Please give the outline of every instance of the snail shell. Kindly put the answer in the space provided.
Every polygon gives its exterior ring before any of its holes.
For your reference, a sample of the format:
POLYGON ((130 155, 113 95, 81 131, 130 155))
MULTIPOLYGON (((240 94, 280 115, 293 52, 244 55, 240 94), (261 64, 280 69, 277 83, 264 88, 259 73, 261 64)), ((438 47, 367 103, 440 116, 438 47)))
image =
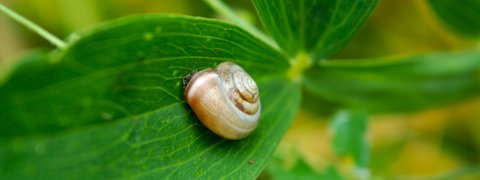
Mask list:
POLYGON ((227 139, 235 140, 243 138, 248 135, 257 127, 261 109, 258 87, 254 80, 239 66, 230 62, 225 62, 220 64, 214 69, 209 68, 195 73, 191 75, 185 89, 185 97, 187 102, 200 120, 205 126, 216 134, 227 139))

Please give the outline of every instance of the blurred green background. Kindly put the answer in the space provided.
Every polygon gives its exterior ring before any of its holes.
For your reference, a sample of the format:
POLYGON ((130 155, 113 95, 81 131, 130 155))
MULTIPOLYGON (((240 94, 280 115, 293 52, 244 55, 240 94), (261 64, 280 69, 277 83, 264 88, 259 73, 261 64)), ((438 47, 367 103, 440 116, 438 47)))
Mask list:
MULTIPOLYGON (((480 172, 480 120, 480 97, 452 105, 410 114, 392 114, 378 115, 370 118, 367 142, 371 142, 371 177, 388 178, 434 177, 449 173, 480 172)), ((438 20, 424 0, 383 0, 362 29, 348 45, 334 58, 355 58, 397 56, 401 55, 455 50, 478 46, 478 41, 468 40, 454 34, 438 20)), ((73 32, 91 27, 108 20, 137 13, 172 13, 217 18, 221 18, 202 1, 196 0, 85 0, 81 1, 71 0, 7 0, 3 3, 59 37, 64 38, 73 32)), ((283 158, 285 167, 292 166, 300 156, 311 168, 321 171, 332 165, 338 167, 341 173, 348 177, 354 164, 353 159, 336 156, 331 147, 332 134, 328 124, 329 114, 320 109, 314 103, 305 101, 291 128, 278 148, 276 155, 283 158)), ((55 49, 48 42, 2 14, 0 18, 0 66, 6 66, 23 53, 38 48, 55 49)), ((228 0, 224 1, 235 9, 239 14, 261 28, 261 25, 249 0, 228 0)), ((308 93, 303 97, 308 100, 308 93)))

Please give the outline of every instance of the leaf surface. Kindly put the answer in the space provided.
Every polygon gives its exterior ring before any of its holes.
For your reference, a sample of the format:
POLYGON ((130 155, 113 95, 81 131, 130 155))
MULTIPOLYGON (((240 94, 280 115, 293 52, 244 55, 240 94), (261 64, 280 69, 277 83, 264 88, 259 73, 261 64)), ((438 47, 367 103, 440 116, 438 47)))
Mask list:
POLYGON ((306 52, 313 55, 314 59, 321 59, 326 58, 335 53, 346 44, 357 31, 375 8, 379 0, 252 0, 267 32, 272 36, 289 57, 294 57, 300 52, 306 52))
POLYGON ((331 127, 334 133, 334 137, 332 141, 332 146, 336 154, 343 156, 349 156, 353 158, 355 162, 357 167, 362 168, 368 168, 370 159, 370 146, 367 142, 366 137, 368 126, 368 118, 367 114, 359 110, 341 110, 335 114, 332 120, 331 127))
POLYGON ((298 108, 300 99, 300 86, 283 79, 284 73, 288 67, 285 57, 238 27, 221 21, 179 16, 144 15, 124 18, 106 24, 91 31, 75 34, 81 38, 69 44, 66 51, 39 56, 35 63, 27 63, 17 69, 0 89, 0 171, 0 179, 37 178, 87 179, 106 178, 156 178, 227 177, 237 179, 249 179, 258 176, 289 125, 298 108), (229 141, 216 136, 202 125, 183 100, 182 78, 194 71, 214 66, 224 61, 232 61, 240 65, 258 81, 262 106, 261 122, 256 131, 244 140, 229 141), (255 164, 248 164, 249 160, 254 160, 255 164))
POLYGON ((461 1, 455 0, 428 0, 429 5, 435 14, 439 17, 441 21, 447 25, 453 30, 458 33, 465 36, 472 37, 477 39, 480 38, 480 23, 478 23, 480 20, 480 0, 465 0, 461 1))
POLYGON ((305 88, 321 100, 325 100, 345 107, 365 109, 372 113, 412 111, 459 101, 479 95, 480 91, 480 50, 474 49, 466 51, 449 53, 436 53, 406 57, 397 57, 389 59, 376 59, 325 61, 319 62, 306 72, 304 79, 305 88))
POLYGON ((333 165, 328 166, 325 170, 319 171, 315 168, 305 162, 305 160, 299 157, 293 166, 286 166, 285 160, 278 156, 274 155, 267 168, 265 173, 268 173, 268 177, 272 177, 272 179, 283 180, 288 180, 292 179, 301 180, 322 179, 337 180, 345 179, 339 173, 333 165))

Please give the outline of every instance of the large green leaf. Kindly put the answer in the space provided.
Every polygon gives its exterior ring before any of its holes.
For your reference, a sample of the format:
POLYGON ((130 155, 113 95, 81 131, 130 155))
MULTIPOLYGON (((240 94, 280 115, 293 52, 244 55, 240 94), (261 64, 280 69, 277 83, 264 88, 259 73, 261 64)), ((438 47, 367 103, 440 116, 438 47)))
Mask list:
POLYGON ((234 61, 246 68, 253 77, 260 80, 268 76, 279 76, 288 66, 285 59, 267 46, 261 43, 239 28, 218 21, 201 19, 151 16, 142 16, 115 21, 92 32, 88 32, 75 36, 84 36, 80 41, 76 42, 62 54, 56 54, 62 61, 44 68, 21 70, 14 74, 10 82, 0 89, 0 98, 5 100, 0 111, 1 122, 0 131, 2 136, 25 135, 46 131, 51 132, 73 127, 115 119, 156 109, 161 105, 182 101, 182 78, 193 71, 214 66, 223 61, 234 61), (42 106, 36 106, 40 102, 49 102, 42 106), (10 122, 6 119, 16 119, 10 122))
POLYGON ((87 179, 98 178, 156 178, 229 177, 237 179, 253 178, 260 173, 291 121, 299 105, 300 87, 282 78, 289 65, 284 57, 240 28, 220 21, 178 16, 145 15, 125 18, 109 23, 91 31, 74 35, 81 38, 69 44, 65 51, 41 56, 31 63, 21 66, 0 89, 0 179, 37 178, 87 179), (183 99, 182 78, 193 71, 213 66, 226 60, 238 63, 258 81, 262 105, 261 123, 254 133, 245 139, 237 141, 229 141, 216 136, 200 124, 183 99), (248 164, 249 160, 254 160, 255 164, 248 164))
POLYGON ((464 0, 460 1, 456 0, 427 0, 432 9, 441 20, 450 27, 456 32, 463 35, 471 37, 480 38, 480 0, 464 0))
POLYGON ((371 112, 392 112, 410 111, 450 103, 480 94, 480 49, 475 49, 467 51, 452 53, 434 53, 426 55, 418 55, 407 57, 399 57, 388 59, 379 59, 324 61, 320 62, 305 73, 304 84, 307 90, 321 99, 347 107, 367 109, 371 112))
POLYGON ((252 0, 263 23, 266 29, 284 51, 291 57, 293 57, 302 51, 313 54, 315 59, 321 59, 329 56, 336 52, 348 42, 361 26, 374 9, 380 0, 365 0, 361 1, 357 0, 252 0))

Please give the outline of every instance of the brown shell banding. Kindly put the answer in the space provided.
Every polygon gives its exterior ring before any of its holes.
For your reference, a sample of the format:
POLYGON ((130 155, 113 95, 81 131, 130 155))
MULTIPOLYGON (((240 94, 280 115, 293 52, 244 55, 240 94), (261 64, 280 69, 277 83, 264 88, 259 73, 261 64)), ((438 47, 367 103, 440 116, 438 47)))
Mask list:
POLYGON ((187 102, 203 124, 216 134, 228 139, 239 139, 244 137, 251 133, 257 126, 260 115, 261 108, 258 94, 258 87, 251 77, 241 68, 237 65, 229 62, 225 62, 218 65, 215 70, 209 68, 193 74, 185 89, 185 95, 187 102))
POLYGON ((216 71, 222 79, 224 83, 225 91, 227 92, 228 96, 237 108, 244 112, 248 114, 254 114, 258 111, 259 107, 258 92, 258 88, 256 84, 252 78, 239 66, 233 63, 229 62, 225 62, 217 65, 216 71), (248 84, 248 87, 245 86, 248 84))
POLYGON ((252 103, 256 102, 258 97, 258 89, 256 84, 248 74, 247 75, 244 71, 238 70, 232 73, 232 75, 236 86, 236 90, 243 98, 245 100, 252 103))

